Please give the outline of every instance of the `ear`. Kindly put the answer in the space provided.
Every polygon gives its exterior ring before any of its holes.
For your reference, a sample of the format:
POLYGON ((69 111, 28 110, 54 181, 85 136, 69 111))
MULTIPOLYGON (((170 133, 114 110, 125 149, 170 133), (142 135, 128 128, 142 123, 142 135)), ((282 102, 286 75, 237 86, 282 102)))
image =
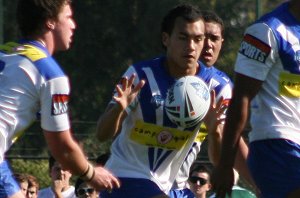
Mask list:
POLYGON ((162 43, 166 48, 169 42, 170 36, 165 32, 163 32, 162 35, 162 43))
POLYGON ((47 28, 50 30, 54 30, 55 26, 55 22, 52 20, 48 20, 46 24, 47 28))
POLYGON ((208 186, 207 191, 210 191, 212 188, 212 184, 209 183, 208 186))

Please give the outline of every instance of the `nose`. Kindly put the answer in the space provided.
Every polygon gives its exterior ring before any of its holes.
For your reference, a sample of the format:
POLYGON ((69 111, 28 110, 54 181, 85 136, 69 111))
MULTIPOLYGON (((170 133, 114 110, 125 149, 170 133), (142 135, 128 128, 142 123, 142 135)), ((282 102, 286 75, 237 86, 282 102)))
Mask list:
POLYGON ((213 44, 212 40, 208 37, 206 38, 205 39, 205 46, 209 48, 212 48, 213 44))
POLYGON ((196 45, 194 40, 193 39, 189 39, 187 45, 188 49, 195 50, 195 45, 196 45))
POLYGON ((72 27, 70 28, 75 29, 76 29, 76 25, 77 26, 75 21, 76 20, 72 19, 71 20, 72 27))

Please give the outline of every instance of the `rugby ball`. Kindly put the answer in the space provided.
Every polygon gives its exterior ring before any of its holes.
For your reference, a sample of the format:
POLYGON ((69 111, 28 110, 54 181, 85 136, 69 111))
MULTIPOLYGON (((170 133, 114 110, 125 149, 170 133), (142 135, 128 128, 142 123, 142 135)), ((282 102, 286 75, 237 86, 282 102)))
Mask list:
POLYGON ((184 76, 175 81, 174 85, 167 91, 167 95, 164 103, 165 107, 166 113, 169 119, 178 126, 184 128, 189 128, 194 126, 200 123, 208 112, 210 105, 210 92, 207 85, 203 80, 196 76, 184 76))

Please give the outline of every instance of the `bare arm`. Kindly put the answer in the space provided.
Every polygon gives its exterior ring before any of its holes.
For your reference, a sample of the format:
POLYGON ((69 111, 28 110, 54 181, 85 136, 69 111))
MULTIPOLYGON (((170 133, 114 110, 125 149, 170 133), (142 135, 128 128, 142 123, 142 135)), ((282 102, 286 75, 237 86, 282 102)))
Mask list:
POLYGON ((247 146, 241 141, 241 135, 247 122, 249 110, 250 103, 253 98, 258 92, 261 87, 262 83, 261 81, 236 73, 235 88, 234 86, 233 95, 228 109, 226 121, 223 134, 220 160, 215 169, 212 176, 213 187, 217 193, 217 196, 224 197, 226 192, 231 193, 233 182, 233 167, 236 161, 237 163, 238 169, 244 171, 248 169, 246 165, 246 160, 248 152, 247 146), (239 160, 235 160, 236 158, 236 154, 239 160), (241 150, 238 152, 239 148, 241 150))
POLYGON ((121 108, 119 104, 117 103, 115 104, 110 104, 107 108, 103 115, 98 120, 96 133, 98 140, 103 141, 105 141, 117 135, 121 129, 121 125, 126 116, 127 115, 125 110, 121 108))
MULTIPOLYGON (((77 143, 73 139, 70 131, 69 130, 65 131, 57 132, 44 131, 44 135, 50 151, 54 158, 61 164, 64 169, 70 170, 71 173, 78 176, 82 175, 88 170, 89 164, 81 149, 77 143)), ((91 173, 93 173, 91 177, 88 182, 94 187, 98 190, 109 189, 120 186, 119 181, 108 171, 101 167, 94 168, 90 166, 91 173)))
MULTIPOLYGON (((220 157, 221 153, 221 146, 222 142, 224 125, 223 123, 224 119, 220 119, 223 113, 227 108, 227 106, 222 103, 224 103, 222 97, 215 106, 213 105, 210 109, 209 115, 207 119, 206 120, 206 124, 208 127, 208 153, 210 161, 212 162, 215 167, 219 162, 220 157)), ((253 180, 247 167, 246 160, 248 153, 248 147, 246 143, 242 137, 241 138, 239 142, 239 147, 235 161, 234 166, 241 176, 247 180, 249 184, 253 186, 255 189, 255 185, 253 180)), ((214 100, 214 95, 211 95, 213 100, 214 100)))
POLYGON ((134 87, 133 84, 135 79, 135 75, 132 75, 129 79, 125 78, 122 80, 122 84, 116 86, 117 96, 114 96, 114 100, 116 101, 116 104, 109 105, 104 113, 99 119, 98 121, 96 133, 97 137, 100 141, 104 141, 115 136, 121 129, 121 126, 123 121, 127 115, 126 111, 125 110, 134 100, 137 96, 141 88, 144 86, 145 82, 146 81, 142 80, 134 87))

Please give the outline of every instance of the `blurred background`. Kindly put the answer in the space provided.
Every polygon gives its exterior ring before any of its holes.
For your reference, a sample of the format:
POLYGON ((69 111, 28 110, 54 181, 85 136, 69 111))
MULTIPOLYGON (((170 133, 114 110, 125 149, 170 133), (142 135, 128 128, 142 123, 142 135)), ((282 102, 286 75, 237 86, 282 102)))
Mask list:
MULTIPOLYGON (((74 136, 82 145, 91 161, 103 153, 108 152, 111 142, 99 143, 94 136, 96 121, 104 110, 111 97, 113 88, 120 77, 130 64, 145 59, 150 59, 163 53, 160 40, 160 22, 168 10, 179 3, 188 2, 197 5, 203 10, 214 10, 225 22, 225 39, 219 60, 215 66, 224 71, 232 78, 233 74, 233 66, 242 37, 245 28, 261 15, 276 7, 283 0, 152 0, 73 0, 74 16, 77 25, 72 48, 67 52, 62 52, 54 55, 69 77, 72 89, 71 100, 69 104, 74 136)), ((41 187, 49 184, 47 159, 48 153, 38 121, 27 130, 19 141, 6 155, 16 172, 23 172, 34 174, 39 180, 41 187)), ((15 19, 15 13, 17 0, 0 0, 0 43, 18 39, 19 34, 15 19)), ((209 163, 206 153, 206 145, 205 143, 198 160, 209 163)))

